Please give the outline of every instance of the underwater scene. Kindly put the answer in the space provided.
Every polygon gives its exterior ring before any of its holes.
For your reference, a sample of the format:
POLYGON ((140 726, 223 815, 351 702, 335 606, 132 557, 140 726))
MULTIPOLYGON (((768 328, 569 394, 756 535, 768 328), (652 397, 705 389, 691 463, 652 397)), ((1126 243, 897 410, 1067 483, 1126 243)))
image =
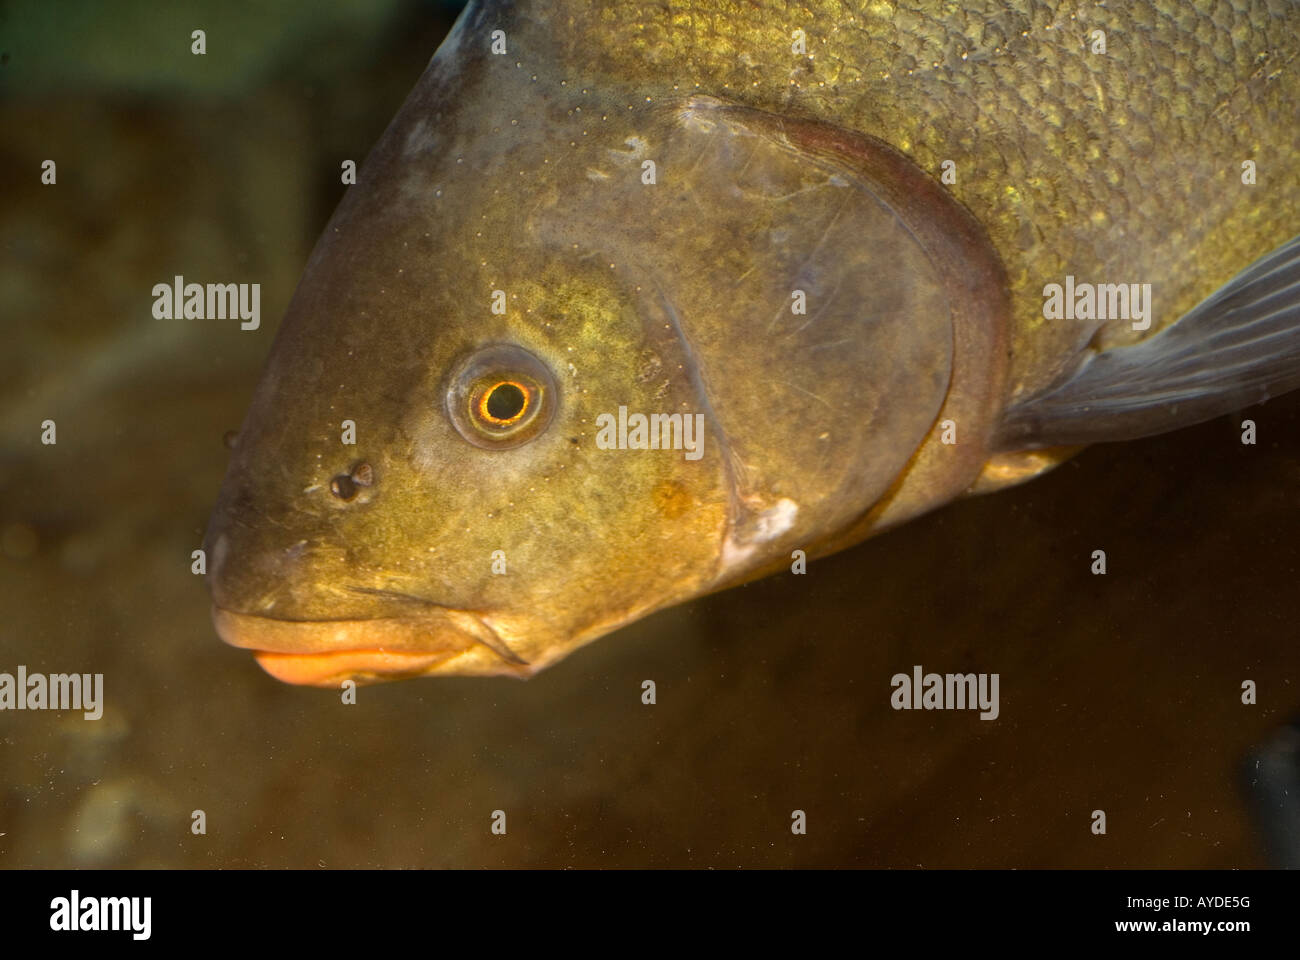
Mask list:
POLYGON ((7 2, 0 8, 0 868, 1258 868, 1300 865, 1300 123, 1300 7, 1269 2, 1000 3, 471 3, 424 0, 7 2))

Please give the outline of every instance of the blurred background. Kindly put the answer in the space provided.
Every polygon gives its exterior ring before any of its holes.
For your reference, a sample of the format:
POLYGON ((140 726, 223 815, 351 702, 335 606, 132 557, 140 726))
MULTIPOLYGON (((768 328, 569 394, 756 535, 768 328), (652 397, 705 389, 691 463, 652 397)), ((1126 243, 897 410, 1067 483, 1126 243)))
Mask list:
POLYGON ((1271 862, 1249 798, 1262 795, 1252 753, 1300 711, 1297 571, 1300 566, 1300 395, 1251 410, 1260 443, 1242 446, 1238 416, 1144 442, 1094 448, 1029 486, 959 503, 811 567, 666 611, 605 638, 532 680, 437 678, 362 688, 353 707, 335 692, 283 686, 214 636, 203 581, 189 571, 228 457, 222 434, 238 426, 298 275, 341 193, 340 163, 365 158, 455 18, 457 5, 420 0, 8 2, 0 7, 0 671, 104 673, 104 718, 46 712, 0 712, 0 867, 734 866, 1253 867, 1271 862), (154 320, 151 288, 176 276, 261 283, 262 329, 246 334, 232 321, 154 320), (999 672, 1002 716, 891 710, 889 678, 917 664, 938 672, 999 672), (1107 550, 1109 575, 1089 574, 1092 550, 1107 550), (57 421, 58 445, 40 444, 42 420, 57 421), (207 55, 190 54, 191 30, 206 30, 207 55), (807 811, 808 835, 791 835, 792 810, 807 811), (490 834, 494 809, 508 812, 508 835, 490 834), (1258 683, 1258 705, 1241 704, 1242 681, 1258 683), (207 835, 191 834, 191 811, 206 811, 207 835), (57 184, 41 185, 41 163, 56 160, 57 184), (657 705, 640 703, 644 679, 657 682, 657 705), (1094 809, 1107 812, 1106 836, 1090 833, 1094 809))

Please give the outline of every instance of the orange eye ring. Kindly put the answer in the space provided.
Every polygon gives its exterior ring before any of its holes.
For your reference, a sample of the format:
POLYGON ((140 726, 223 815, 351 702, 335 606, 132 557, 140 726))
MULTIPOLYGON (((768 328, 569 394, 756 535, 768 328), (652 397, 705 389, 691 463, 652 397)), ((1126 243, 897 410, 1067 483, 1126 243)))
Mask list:
POLYGON ((505 379, 493 384, 480 394, 477 407, 479 416, 487 423, 499 427, 506 427, 519 422, 529 412, 533 399, 533 392, 528 386, 515 380, 505 379))
POLYGON ((483 346, 459 361, 452 369, 446 382, 445 410, 453 426, 464 440, 483 449, 509 449, 528 442, 544 433, 557 407, 558 391, 556 381, 549 367, 535 355, 517 345, 497 343, 483 346))

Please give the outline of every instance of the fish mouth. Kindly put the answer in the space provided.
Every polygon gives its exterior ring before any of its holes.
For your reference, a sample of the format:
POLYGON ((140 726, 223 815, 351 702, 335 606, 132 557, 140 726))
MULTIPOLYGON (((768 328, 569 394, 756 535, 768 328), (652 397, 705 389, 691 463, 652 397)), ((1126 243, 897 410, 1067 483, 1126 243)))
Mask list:
POLYGON ((229 645, 253 651, 257 663, 272 677, 291 684, 336 687, 343 681, 376 682, 433 674, 530 676, 534 668, 510 649, 484 617, 473 612, 434 607, 417 616, 399 616, 368 619, 309 620, 285 619, 233 611, 214 605, 211 612, 217 634, 229 645))

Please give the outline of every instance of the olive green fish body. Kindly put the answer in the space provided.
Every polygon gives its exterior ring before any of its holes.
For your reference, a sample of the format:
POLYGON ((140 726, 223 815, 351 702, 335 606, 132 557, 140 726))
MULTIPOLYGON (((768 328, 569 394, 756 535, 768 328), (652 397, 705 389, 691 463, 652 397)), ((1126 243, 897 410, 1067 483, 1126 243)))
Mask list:
POLYGON ((1290 240, 1298 231, 1300 10, 1280 3, 1136 3, 1059 14, 1042 4, 611 4, 567 1, 468 8, 364 166, 319 243, 279 333, 240 436, 208 535, 217 629, 282 679, 311 683, 442 673, 532 674, 593 639, 652 611, 846 546, 963 494, 1021 480, 1059 460, 1059 447, 1185 426, 1161 390, 1204 419, 1241 397, 1298 386, 1290 240), (1150 320, 1047 317, 1044 289, 1069 277, 1083 284, 1150 284, 1150 320), (1230 346, 1245 379, 1203 376, 1230 346), (1269 362, 1254 344, 1266 323, 1281 324, 1269 362))

